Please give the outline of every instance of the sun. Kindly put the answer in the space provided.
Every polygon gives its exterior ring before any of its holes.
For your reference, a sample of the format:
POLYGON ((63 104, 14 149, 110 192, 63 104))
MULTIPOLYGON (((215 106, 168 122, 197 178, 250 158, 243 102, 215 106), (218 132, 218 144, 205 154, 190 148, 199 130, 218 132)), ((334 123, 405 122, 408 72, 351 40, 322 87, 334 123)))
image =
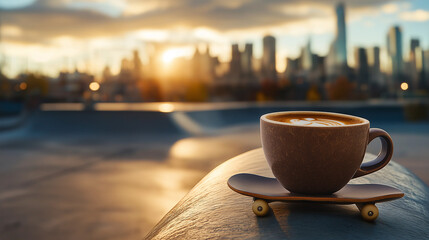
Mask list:
POLYGON ((169 64, 179 57, 183 57, 188 55, 188 51, 186 49, 178 48, 172 48, 163 52, 162 57, 162 62, 166 64, 169 64))
POLYGON ((161 112, 168 113, 174 111, 174 105, 170 103, 163 103, 159 105, 159 111, 161 112))

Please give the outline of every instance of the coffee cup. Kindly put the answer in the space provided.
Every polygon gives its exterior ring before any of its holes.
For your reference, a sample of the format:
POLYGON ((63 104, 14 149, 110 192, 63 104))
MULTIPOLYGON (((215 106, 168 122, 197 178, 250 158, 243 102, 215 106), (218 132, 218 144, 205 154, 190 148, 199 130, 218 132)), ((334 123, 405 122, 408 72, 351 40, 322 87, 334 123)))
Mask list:
POLYGON ((288 112, 276 112, 263 115, 260 119, 260 129, 262 145, 266 159, 274 175, 283 187, 292 192, 304 194, 331 194, 341 189, 353 178, 359 177, 379 170, 389 163, 393 153, 393 142, 388 133, 381 129, 375 128, 370 128, 370 122, 364 118, 337 113, 306 111, 290 111, 288 112), (365 152, 368 144, 375 138, 381 138, 381 150, 376 159, 363 163, 365 152))

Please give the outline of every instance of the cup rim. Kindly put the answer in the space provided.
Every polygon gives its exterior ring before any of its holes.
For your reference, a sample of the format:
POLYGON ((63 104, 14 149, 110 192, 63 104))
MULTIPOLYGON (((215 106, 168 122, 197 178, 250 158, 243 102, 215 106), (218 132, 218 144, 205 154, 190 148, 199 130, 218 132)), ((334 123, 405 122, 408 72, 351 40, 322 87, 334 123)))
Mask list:
POLYGON ((291 126, 295 127, 316 128, 340 128, 358 126, 369 124, 369 120, 366 119, 361 117, 346 114, 330 112, 316 111, 282 111, 280 112, 273 112, 265 114, 260 117, 260 120, 270 123, 280 125, 291 126), (277 115, 281 115, 283 114, 314 114, 327 115, 344 117, 357 119, 362 122, 357 123, 344 125, 329 126, 311 125, 313 126, 305 125, 296 125, 288 123, 277 121, 272 120, 267 118, 269 116, 277 115))

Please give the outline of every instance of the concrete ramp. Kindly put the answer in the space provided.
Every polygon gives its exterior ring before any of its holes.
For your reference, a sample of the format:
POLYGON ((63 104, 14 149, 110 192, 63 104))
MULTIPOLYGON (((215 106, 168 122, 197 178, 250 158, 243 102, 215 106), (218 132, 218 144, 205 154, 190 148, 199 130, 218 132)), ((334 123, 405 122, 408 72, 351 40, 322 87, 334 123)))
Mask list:
POLYGON ((317 111, 334 112, 348 114, 363 117, 371 121, 371 123, 387 122, 392 123, 405 122, 405 117, 402 107, 398 105, 390 106, 371 106, 359 104, 337 105, 332 105, 327 104, 322 106, 318 105, 305 104, 305 105, 280 104, 278 105, 258 105, 244 106, 240 108, 202 111, 195 111, 187 112, 188 116, 205 129, 216 129, 244 124, 259 124, 259 120, 261 115, 272 112, 285 111, 317 111))
POLYGON ((215 133, 222 129, 252 124, 259 124, 259 117, 266 113, 280 111, 322 111, 344 113, 363 117, 369 119, 372 126, 390 123, 403 123, 406 118, 403 105, 398 103, 392 104, 334 103, 327 103, 319 104, 290 102, 292 103, 267 103, 263 104, 253 103, 228 103, 198 104, 170 103, 153 103, 96 105, 94 111, 85 111, 83 105, 59 104, 59 109, 51 108, 47 110, 43 108, 30 116, 21 125, 27 134, 62 135, 109 135, 176 134, 203 135, 215 133), (162 112, 161 105, 168 105, 172 108, 171 112, 162 112))
POLYGON ((119 135, 167 134, 181 134, 183 132, 170 117, 170 113, 152 112, 147 112, 127 111, 123 112, 99 111, 38 111, 31 116, 24 127, 28 134, 47 135, 119 135))

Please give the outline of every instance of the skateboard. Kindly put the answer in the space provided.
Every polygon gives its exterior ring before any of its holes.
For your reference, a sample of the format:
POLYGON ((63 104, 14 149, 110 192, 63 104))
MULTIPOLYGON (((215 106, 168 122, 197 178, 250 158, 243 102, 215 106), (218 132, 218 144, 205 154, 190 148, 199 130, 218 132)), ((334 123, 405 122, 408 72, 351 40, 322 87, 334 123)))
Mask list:
POLYGON ((401 198, 405 195, 399 190, 388 186, 377 184, 349 184, 340 190, 332 194, 324 195, 308 195, 288 192, 275 178, 270 178, 252 174, 241 173, 230 177, 228 181, 228 186, 234 191, 243 195, 249 196, 254 198, 252 209, 256 216, 260 217, 267 215, 270 209, 268 203, 276 201, 291 202, 307 202, 320 203, 343 204, 355 204, 360 211, 362 218, 367 221, 373 221, 378 217, 379 213, 378 209, 374 203, 389 201, 401 198))

